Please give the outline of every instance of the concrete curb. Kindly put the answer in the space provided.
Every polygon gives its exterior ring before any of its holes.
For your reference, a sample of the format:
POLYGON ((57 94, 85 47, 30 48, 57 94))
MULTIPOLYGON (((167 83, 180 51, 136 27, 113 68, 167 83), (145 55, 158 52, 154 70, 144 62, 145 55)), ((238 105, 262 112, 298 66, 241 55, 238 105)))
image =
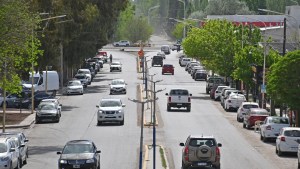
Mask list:
MULTIPOLYGON (((35 121, 35 114, 33 114, 35 113, 31 114, 27 117, 20 123, 15 125, 6 125, 5 128, 7 129, 22 128, 29 128, 35 121)), ((0 126, 0 129, 4 128, 2 127, 4 126, 0 126)))
POLYGON ((144 159, 143 157, 144 161, 143 159, 143 165, 142 169, 147 169, 147 164, 149 160, 149 153, 148 155, 149 152, 148 145, 144 145, 145 154, 144 155, 144 159))

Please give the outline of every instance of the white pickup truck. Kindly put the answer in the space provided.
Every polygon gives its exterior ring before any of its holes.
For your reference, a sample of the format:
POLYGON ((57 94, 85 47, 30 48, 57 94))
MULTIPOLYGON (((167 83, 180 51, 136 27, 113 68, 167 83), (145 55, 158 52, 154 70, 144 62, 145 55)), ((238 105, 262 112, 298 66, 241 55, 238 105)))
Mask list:
POLYGON ((178 88, 180 89, 171 89, 169 93, 166 93, 167 97, 168 95, 167 107, 167 111, 170 111, 172 107, 174 107, 178 108, 178 109, 182 107, 186 107, 186 109, 189 113, 191 109, 191 99, 192 93, 191 95, 187 89, 182 89, 178 88))

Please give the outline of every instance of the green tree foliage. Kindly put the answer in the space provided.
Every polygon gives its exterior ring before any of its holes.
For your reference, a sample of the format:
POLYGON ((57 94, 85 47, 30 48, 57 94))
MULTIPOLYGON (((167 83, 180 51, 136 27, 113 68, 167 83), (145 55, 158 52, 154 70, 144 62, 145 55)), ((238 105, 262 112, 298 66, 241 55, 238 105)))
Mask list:
MULTIPOLYGON (((278 1, 270 0, 266 0, 266 5, 267 9, 271 10, 272 11, 276 11, 278 12, 285 13, 285 10, 286 6, 297 5, 299 5, 300 4, 300 0, 276 0, 278 1)), ((272 12, 271 14, 273 14, 272 12)))
POLYGON ((239 0, 246 3, 250 11, 256 11, 257 13, 261 13, 261 12, 257 10, 259 9, 266 9, 266 0, 239 0))
POLYGON ((272 98, 276 98, 280 103, 283 103, 294 110, 300 110, 299 98, 300 90, 300 70, 298 66, 300 65, 300 52, 298 49, 297 51, 289 52, 286 56, 281 58, 278 62, 272 65, 269 72, 267 76, 268 81, 267 84, 267 90, 268 94, 270 94, 272 98))
POLYGON ((44 69, 46 65, 52 65, 54 69, 58 70, 60 52, 59 48, 59 44, 62 43, 64 47, 64 63, 67 63, 70 68, 78 67, 83 59, 95 55, 97 50, 108 43, 114 33, 114 25, 116 24, 119 13, 127 7, 129 0, 106 0, 96 1, 82 0, 78 1, 60 0, 43 0, 39 1, 35 0, 31 2, 32 11, 45 12, 51 13, 48 15, 43 15, 42 18, 52 17, 53 16, 66 15, 66 18, 48 20, 41 23, 42 31, 40 31, 38 35, 42 42, 42 47, 45 51, 44 56, 39 59, 39 65, 40 69, 44 69), (65 20, 69 20, 69 22, 59 23, 65 20))
POLYGON ((205 13, 208 15, 225 15, 246 14, 252 14, 252 13, 247 6, 245 2, 241 2, 238 0, 210 0, 206 9, 205 8, 205 13))
POLYGON ((141 40, 143 42, 147 41, 149 39, 153 32, 152 27, 147 23, 147 19, 140 17, 135 17, 127 24, 125 32, 127 39, 128 39, 132 42, 137 42, 141 40))
POLYGON ((16 93, 20 92, 21 88, 20 82, 22 77, 21 78, 20 72, 24 71, 28 73, 31 67, 31 63, 35 64, 38 56, 42 53, 39 49, 40 43, 33 35, 33 30, 37 25, 38 21, 38 17, 31 13, 29 9, 29 4, 22 0, 2 0, 0 3, 0 63, 0 88, 11 93, 16 93))
POLYGON ((223 20, 209 20, 202 29, 194 28, 189 32, 187 37, 183 44, 184 49, 186 54, 200 59, 207 68, 219 74, 227 77, 231 76, 234 69, 235 68, 234 63, 234 57, 237 46, 237 40, 234 34, 236 27, 230 22, 223 20))
POLYGON ((125 10, 120 13, 120 16, 119 16, 114 39, 116 41, 123 39, 127 39, 126 34, 126 30, 129 24, 131 24, 132 19, 134 18, 134 14, 135 8, 133 5, 129 5, 125 10))
POLYGON ((173 31, 172 32, 173 36, 177 39, 182 39, 183 37, 183 32, 185 24, 183 23, 180 23, 176 24, 176 25, 173 31))

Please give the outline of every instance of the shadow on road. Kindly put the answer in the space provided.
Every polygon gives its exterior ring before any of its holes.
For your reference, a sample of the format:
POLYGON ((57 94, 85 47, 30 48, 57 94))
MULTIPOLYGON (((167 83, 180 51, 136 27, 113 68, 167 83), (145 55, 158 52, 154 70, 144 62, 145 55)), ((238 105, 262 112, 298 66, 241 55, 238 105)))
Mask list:
POLYGON ((63 146, 59 147, 61 146, 30 146, 28 150, 29 152, 29 158, 31 154, 32 155, 46 154, 50 152, 55 153, 55 155, 57 151, 61 151, 63 148, 63 146))

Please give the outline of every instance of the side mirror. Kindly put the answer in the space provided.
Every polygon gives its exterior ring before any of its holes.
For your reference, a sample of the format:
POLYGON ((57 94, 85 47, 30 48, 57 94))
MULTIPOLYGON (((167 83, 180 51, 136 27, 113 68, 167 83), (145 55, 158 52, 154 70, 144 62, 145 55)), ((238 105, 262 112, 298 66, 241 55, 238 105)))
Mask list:
POLYGON ((61 152, 57 152, 58 155, 63 153, 61 152))
POLYGON ((217 144, 218 147, 222 147, 222 144, 220 143, 217 144))
POLYGON ((164 94, 167 96, 168 96, 168 93, 164 94))
POLYGON ((127 105, 123 104, 122 103, 122 107, 125 107, 127 105))
POLYGON ((99 108, 99 105, 96 105, 97 108, 99 108))
POLYGON ((20 147, 25 147, 25 144, 21 144, 20 147))
POLYGON ((62 104, 59 104, 59 106, 62 106, 62 104))
POLYGON ((11 152, 15 152, 16 149, 14 148, 10 148, 9 152, 10 151, 11 152))
POLYGON ((178 145, 183 146, 184 146, 184 143, 181 143, 178 145))
POLYGON ((189 95, 192 96, 192 94, 189 95))
POLYGON ((101 153, 101 151, 99 150, 97 150, 96 153, 101 153))
POLYGON ((27 139, 24 140, 25 143, 30 141, 27 139))

